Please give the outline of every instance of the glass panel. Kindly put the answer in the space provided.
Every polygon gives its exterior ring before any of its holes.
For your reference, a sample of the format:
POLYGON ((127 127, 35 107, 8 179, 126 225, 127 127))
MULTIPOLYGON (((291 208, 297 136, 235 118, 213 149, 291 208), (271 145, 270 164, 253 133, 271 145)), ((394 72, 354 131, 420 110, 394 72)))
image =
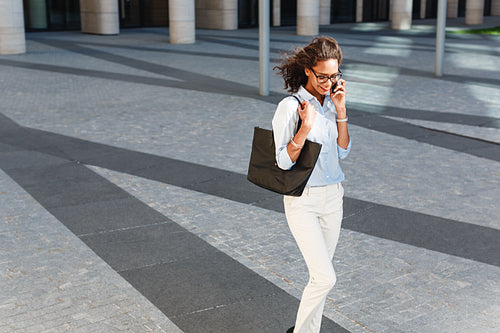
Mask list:
POLYGON ((426 3, 426 13, 425 18, 436 18, 437 16, 437 0, 427 0, 426 3))
POLYGON ((297 0, 281 0, 281 25, 284 26, 291 26, 296 25, 297 19, 296 21, 297 13, 297 0))
POLYGON ((245 28, 254 27, 258 26, 258 0, 238 0, 238 28, 245 28))
POLYGON ((332 2, 331 9, 332 23, 345 22, 355 22, 356 16, 356 1, 350 0, 333 0, 332 2))
POLYGON ((374 0, 372 1, 363 1, 363 22, 383 21, 388 20, 389 14, 389 0, 374 0))
POLYGON ((485 0, 484 5, 484 10, 483 15, 486 16, 491 16, 491 9, 492 5, 491 0, 485 0))
POLYGON ((26 30, 40 30, 38 29, 49 30, 80 29, 80 15, 79 0, 23 0, 24 9, 25 25, 26 30))
POLYGON ((459 0, 458 7, 458 17, 465 17, 466 1, 467 0, 459 0))
POLYGON ((47 29, 48 25, 47 17, 46 0, 24 0, 23 2, 24 8, 25 26, 27 30, 36 29, 47 29))
POLYGON ((79 0, 66 0, 66 29, 79 29, 81 28, 80 23, 80 9, 79 0))
POLYGON ((421 13, 420 14, 421 8, 421 1, 419 0, 413 0, 412 7, 412 19, 420 19, 421 13))
POLYGON ((378 19, 381 20, 385 21, 389 19, 389 0, 379 0, 378 3, 378 19))
POLYGON ((49 22, 49 28, 57 30, 64 29, 65 25, 65 0, 48 0, 49 22))
POLYGON ((142 8, 140 0, 120 0, 119 4, 120 6, 120 27, 138 27, 142 25, 142 8))

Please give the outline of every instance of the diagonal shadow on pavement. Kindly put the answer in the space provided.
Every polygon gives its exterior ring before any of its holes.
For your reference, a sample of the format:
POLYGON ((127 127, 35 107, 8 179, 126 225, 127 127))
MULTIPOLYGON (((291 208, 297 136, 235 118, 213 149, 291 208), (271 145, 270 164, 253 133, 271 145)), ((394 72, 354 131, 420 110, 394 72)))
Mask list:
MULTIPOLYGON (((25 150, 51 155, 73 163, 92 165, 157 181, 219 197, 276 211, 283 212, 281 196, 262 189, 248 182, 245 175, 229 171, 155 155, 125 149, 34 129, 19 126, 8 118, 0 114, 0 140, 3 144, 25 150)), ((493 265, 500 266, 500 241, 500 230, 409 211, 346 197, 344 201, 345 220, 343 224, 344 228, 374 236, 493 265)), ((2 158, 2 168, 8 167, 6 158, 2 158)), ((9 175, 15 176, 15 172, 11 171, 9 175)))
MULTIPOLYGON (((129 164, 123 159, 125 151, 113 151, 113 147, 96 145, 91 143, 20 127, 0 115, 0 167, 28 193, 157 307, 184 332, 193 333, 204 331, 227 333, 257 331, 267 333, 283 332, 293 324, 298 304, 297 299, 245 266, 238 262, 96 173, 74 159, 83 156, 85 150, 92 156, 88 148, 98 149, 100 157, 110 154, 112 162, 129 164)), ((322 320, 322 331, 343 333, 348 331, 326 317, 322 320)), ((128 155, 134 159, 139 156, 128 155)))

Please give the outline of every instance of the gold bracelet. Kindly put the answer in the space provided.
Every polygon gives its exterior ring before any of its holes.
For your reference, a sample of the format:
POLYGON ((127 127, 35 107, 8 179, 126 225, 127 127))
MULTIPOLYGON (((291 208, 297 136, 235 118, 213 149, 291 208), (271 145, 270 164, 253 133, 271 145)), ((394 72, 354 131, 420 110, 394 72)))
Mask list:
POLYGON ((303 144, 302 146, 297 144, 297 143, 294 142, 293 137, 290 142, 294 147, 298 149, 302 149, 303 148, 303 144))

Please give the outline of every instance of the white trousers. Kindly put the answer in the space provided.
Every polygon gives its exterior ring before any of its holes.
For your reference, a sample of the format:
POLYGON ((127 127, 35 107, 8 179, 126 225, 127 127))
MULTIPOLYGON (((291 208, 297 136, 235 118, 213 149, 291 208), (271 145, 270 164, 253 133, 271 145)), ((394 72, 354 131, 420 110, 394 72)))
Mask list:
POLYGON ((332 261, 339 237, 343 212, 343 199, 344 189, 340 183, 321 187, 307 187, 301 197, 284 196, 284 204, 286 217, 290 229, 304 258, 309 271, 309 281, 303 293, 297 315, 294 333, 319 333, 325 301, 328 294, 336 282, 336 277, 332 261))

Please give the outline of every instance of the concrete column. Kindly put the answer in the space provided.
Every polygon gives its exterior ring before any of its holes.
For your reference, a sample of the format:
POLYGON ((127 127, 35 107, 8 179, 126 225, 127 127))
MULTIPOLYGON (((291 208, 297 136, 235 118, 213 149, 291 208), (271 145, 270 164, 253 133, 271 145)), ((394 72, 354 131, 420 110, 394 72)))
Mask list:
POLYGON ((392 30, 407 30, 411 28, 412 20, 412 0, 392 0, 391 3, 391 10, 392 30))
POLYGON ((273 26, 280 26, 281 24, 281 0, 272 0, 272 6, 273 10, 272 17, 273 26))
POLYGON ((420 17, 421 19, 425 19, 426 17, 426 2, 428 1, 424 0, 421 0, 420 3, 420 17))
POLYGON ((306 36, 313 36, 319 34, 319 12, 320 4, 319 0, 297 0, 297 35, 306 36))
POLYGON ((29 19, 29 28, 36 29, 47 29, 47 21, 46 0, 28 0, 29 13, 28 11, 29 19))
POLYGON ((23 4, 23 0, 0 0, 0 54, 17 54, 26 52, 26 48, 24 24, 23 4))
POLYGON ((447 18, 457 18, 458 14, 458 6, 459 0, 448 0, 447 3, 447 15, 446 13, 447 18))
POLYGON ((357 1, 356 2, 356 22, 363 22, 363 0, 359 0, 357 1))
POLYGON ((196 0, 196 26, 200 28, 224 30, 236 30, 238 27, 238 0, 196 0))
POLYGON ((492 0, 491 5, 491 15, 494 16, 500 16, 500 0, 492 0))
POLYGON ((319 25, 327 25, 331 24, 331 0, 320 0, 319 25))
POLYGON ((469 25, 475 25, 482 24, 483 22, 484 0, 466 0, 466 6, 465 23, 469 25))
POLYGON ((119 34, 119 19, 118 0, 80 0, 81 31, 85 33, 105 35, 114 35, 119 34))
POLYGON ((169 0, 169 21, 170 43, 175 44, 187 44, 195 42, 195 5, 194 0, 169 0))

